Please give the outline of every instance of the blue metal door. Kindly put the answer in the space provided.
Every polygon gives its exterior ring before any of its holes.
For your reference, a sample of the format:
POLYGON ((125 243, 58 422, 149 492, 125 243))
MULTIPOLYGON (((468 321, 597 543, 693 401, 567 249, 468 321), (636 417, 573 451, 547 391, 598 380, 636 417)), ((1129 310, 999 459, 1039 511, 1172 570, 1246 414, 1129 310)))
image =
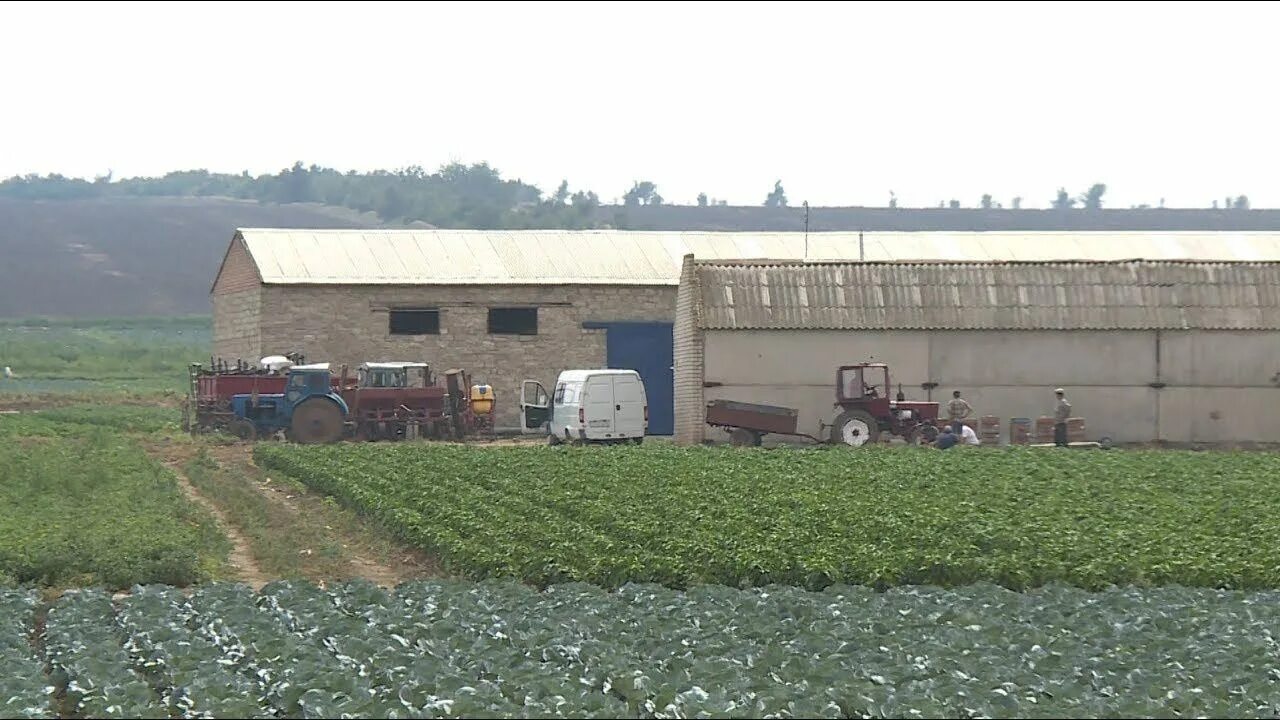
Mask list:
POLYGON ((607 367, 614 369, 633 369, 639 373, 644 383, 649 412, 648 434, 653 435, 672 435, 674 431, 674 382, 673 327, 671 323, 609 322, 605 323, 583 323, 586 328, 604 328, 607 332, 607 367))

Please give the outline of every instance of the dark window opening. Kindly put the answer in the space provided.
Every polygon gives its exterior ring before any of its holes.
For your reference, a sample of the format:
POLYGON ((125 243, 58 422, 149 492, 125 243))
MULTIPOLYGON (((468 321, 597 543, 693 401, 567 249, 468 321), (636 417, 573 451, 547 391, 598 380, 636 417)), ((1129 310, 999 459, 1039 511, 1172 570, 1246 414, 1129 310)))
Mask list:
POLYGON ((537 308, 490 308, 488 315, 488 333, 495 334, 537 335, 537 308))
POLYGON ((439 310, 390 310, 389 330, 391 335, 435 335, 440 333, 439 310))

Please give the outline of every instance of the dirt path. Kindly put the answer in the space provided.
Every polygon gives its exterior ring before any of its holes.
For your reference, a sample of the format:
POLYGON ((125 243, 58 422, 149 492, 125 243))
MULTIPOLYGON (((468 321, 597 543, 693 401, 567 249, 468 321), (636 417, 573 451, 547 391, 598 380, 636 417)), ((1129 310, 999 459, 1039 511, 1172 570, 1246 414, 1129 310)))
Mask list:
POLYGON ((179 486, 188 499, 208 512, 213 516, 232 545, 229 555, 229 562, 236 575, 236 579, 258 590, 270 580, 254 560, 249 543, 236 527, 216 505, 198 492, 182 470, 182 461, 178 459, 167 459, 163 462, 177 477, 179 486))
POLYGON ((407 580, 441 575, 438 565, 430 556, 390 540, 355 516, 326 506, 324 499, 299 489, 296 485, 273 481, 268 474, 254 463, 250 447, 246 445, 208 446, 208 455, 222 467, 246 478, 247 483, 279 510, 307 522, 325 522, 324 528, 334 534, 341 544, 342 552, 354 575, 384 587, 391 588, 407 580))

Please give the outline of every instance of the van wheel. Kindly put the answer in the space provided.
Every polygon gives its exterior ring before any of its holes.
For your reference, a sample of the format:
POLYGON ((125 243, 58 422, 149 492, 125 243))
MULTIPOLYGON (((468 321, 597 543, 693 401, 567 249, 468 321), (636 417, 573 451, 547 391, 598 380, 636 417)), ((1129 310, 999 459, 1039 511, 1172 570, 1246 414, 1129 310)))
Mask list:
POLYGON ((561 439, 553 433, 552 433, 547 436, 548 446, 557 446, 562 443, 561 439))

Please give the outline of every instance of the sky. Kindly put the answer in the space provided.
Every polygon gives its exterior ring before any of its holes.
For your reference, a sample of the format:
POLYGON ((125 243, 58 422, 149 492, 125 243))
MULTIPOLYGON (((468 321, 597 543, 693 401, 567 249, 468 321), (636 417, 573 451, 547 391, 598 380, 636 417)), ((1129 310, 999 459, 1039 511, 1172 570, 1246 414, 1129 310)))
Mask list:
POLYGON ((1077 195, 1096 182, 1108 185, 1105 206, 1203 207, 1245 193, 1256 207, 1280 207, 1279 50, 1272 39, 1280 13, 1271 3, 398 3, 6 3, 0 9, 0 176, 55 172, 70 176, 152 176, 183 168, 268 174, 301 161, 347 171, 483 162, 551 193, 563 178, 610 201, 639 180, 652 180, 667 202, 692 204, 700 191, 733 204, 758 205, 780 179, 791 205, 887 205, 891 191, 903 207, 931 207, 953 199, 974 207, 987 192, 1006 207, 1018 196, 1024 207, 1046 207, 1060 186, 1077 195))

